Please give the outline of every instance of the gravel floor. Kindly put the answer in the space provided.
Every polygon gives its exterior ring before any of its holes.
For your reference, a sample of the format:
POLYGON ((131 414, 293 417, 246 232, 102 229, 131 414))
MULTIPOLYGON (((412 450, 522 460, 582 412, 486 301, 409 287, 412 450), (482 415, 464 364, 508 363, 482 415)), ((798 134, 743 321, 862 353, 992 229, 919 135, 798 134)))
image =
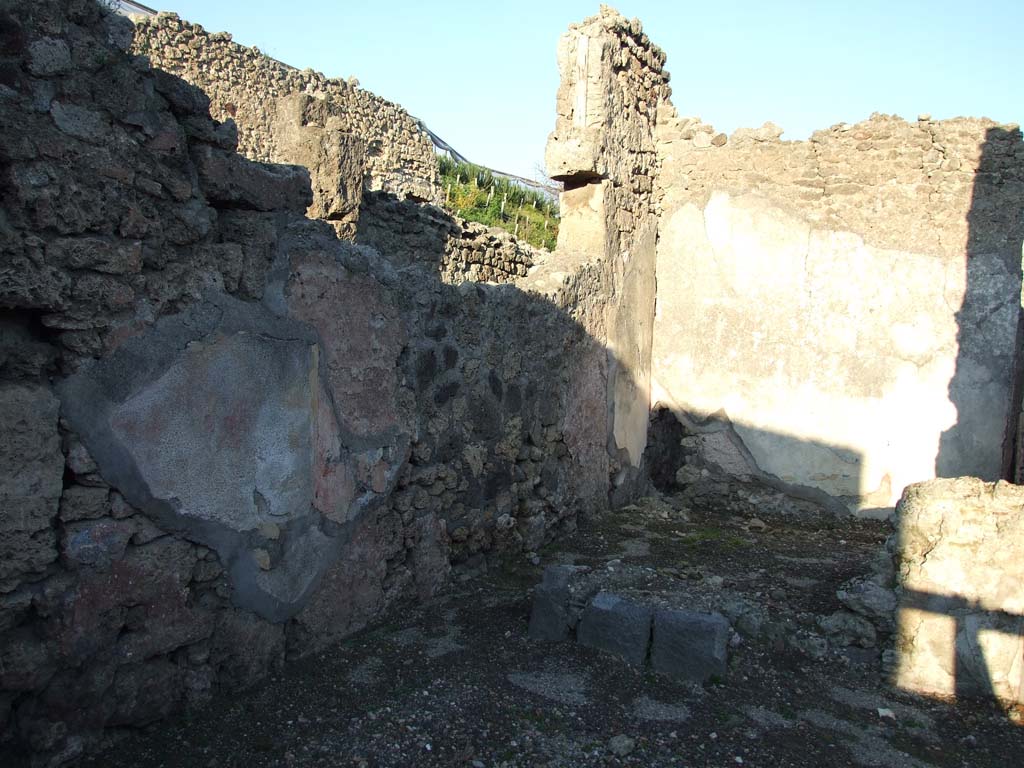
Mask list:
POLYGON ((745 596, 798 627, 838 608, 834 589, 848 578, 865 573, 889 531, 885 523, 753 517, 700 512, 671 497, 601 517, 540 554, 539 564, 524 559, 452 588, 429 603, 395 610, 384 623, 318 656, 292 665, 254 690, 216 700, 201 711, 122 737, 105 753, 86 760, 83 765, 125 768, 308 766, 818 766, 951 767, 1017 766, 1024 755, 1024 731, 1011 716, 988 704, 951 704, 908 696, 884 685, 878 650, 831 651, 816 661, 782 643, 742 642, 732 651, 727 679, 701 687, 681 684, 572 643, 539 644, 526 637, 531 591, 546 563, 571 562, 602 568, 649 568, 649 589, 662 590, 672 580, 712 600, 717 593, 745 596))

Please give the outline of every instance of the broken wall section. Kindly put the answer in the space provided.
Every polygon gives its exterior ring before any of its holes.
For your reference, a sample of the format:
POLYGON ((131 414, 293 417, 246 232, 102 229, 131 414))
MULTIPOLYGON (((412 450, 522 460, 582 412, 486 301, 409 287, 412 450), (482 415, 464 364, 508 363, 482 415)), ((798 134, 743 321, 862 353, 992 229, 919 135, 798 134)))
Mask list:
MULTIPOLYGON (((132 37, 131 25, 92 2, 21 2, 2 17, 4 84, 0 90, 0 209, 0 428, 4 450, 0 500, 0 743, 14 738, 54 762, 77 756, 105 727, 153 721, 187 702, 204 701, 215 687, 249 684, 281 661, 285 629, 233 605, 227 548, 137 506, 138 496, 112 484, 111 464, 98 461, 104 445, 86 440, 67 418, 76 402, 87 415, 101 407, 91 391, 77 401, 57 392, 56 382, 109 354, 166 317, 216 294, 223 306, 248 306, 262 295, 283 220, 299 219, 311 200, 308 172, 295 166, 262 166, 236 155, 233 127, 209 119, 207 97, 187 84, 123 54, 132 37)), ((310 333, 292 334, 267 358, 304 371, 315 345, 310 333)), ((125 365, 120 387, 144 385, 144 356, 125 365)), ((172 406, 155 406, 150 446, 161 448, 159 421, 172 406)), ((268 333, 287 336, 268 314, 252 310, 268 333)), ((201 315, 192 333, 218 325, 214 311, 201 315)), ((248 337, 249 350, 276 346, 257 333, 248 337)), ((152 359, 162 353, 150 337, 142 347, 152 359)), ((247 342, 243 334, 234 333, 219 348, 247 342)), ((301 379, 287 384, 272 376, 275 386, 302 390, 301 379)), ((251 398, 241 421, 259 407, 259 398, 251 398)), ((293 399, 287 416, 304 419, 293 399)))
POLYGON ((1020 587, 1024 573, 1024 488, 1005 482, 985 483, 975 478, 940 479, 908 487, 898 505, 897 643, 897 665, 893 681, 904 689, 938 696, 987 698, 1011 706, 1024 704, 1024 599, 1020 587))
POLYGON ((303 656, 363 627, 401 598, 431 595, 455 572, 466 577, 491 567, 502 554, 533 552, 586 513, 608 505, 606 351, 578 321, 603 301, 585 279, 556 302, 513 286, 443 283, 434 267, 340 240, 328 224, 304 217, 313 197, 305 168, 257 163, 236 153, 234 124, 210 119, 208 99, 199 89, 124 52, 131 40, 131 27, 90 0, 19 2, 0 24, 0 196, 0 625, 0 749, 12 740, 57 763, 100 745, 104 729, 146 724, 225 690, 252 684, 289 657, 303 656))
POLYGON ((363 198, 355 238, 358 243, 374 246, 398 262, 423 264, 434 269, 445 283, 458 284, 466 281, 501 283, 513 282, 527 275, 531 268, 549 257, 549 253, 518 239, 503 229, 487 226, 457 217, 436 206, 398 199, 383 193, 367 193, 363 198))
MULTIPOLYGON (((371 191, 383 190, 400 198, 408 197, 436 203, 440 201, 437 167, 432 141, 404 109, 340 78, 329 78, 310 69, 300 71, 267 56, 257 49, 234 44, 229 33, 207 33, 201 26, 179 19, 175 13, 162 13, 154 17, 137 18, 132 52, 148 56, 153 66, 176 75, 201 88, 211 99, 211 114, 219 120, 234 119, 239 129, 239 150, 248 157, 259 161, 304 163, 286 143, 282 143, 274 124, 278 117, 274 103, 279 98, 294 94, 305 94, 320 101, 323 114, 307 122, 328 131, 352 134, 365 144, 364 188, 371 191)), ((332 188, 332 169, 324 169, 325 179, 311 166, 314 187, 332 188)))
POLYGON ((645 444, 650 400, 650 363, 655 301, 655 252, 657 224, 653 193, 657 157, 653 132, 658 106, 669 97, 668 73, 663 70, 665 54, 650 42, 637 20, 628 20, 604 5, 599 14, 571 27, 559 42, 558 55, 561 83, 558 92, 556 126, 548 141, 546 155, 547 175, 566 184, 560 197, 561 221, 556 256, 532 280, 539 284, 556 274, 572 271, 564 265, 588 264, 585 279, 598 285, 593 295, 606 299, 588 306, 580 322, 607 346, 611 468, 618 486, 627 490, 638 477, 645 444))
POLYGON ((147 55, 154 66, 176 74, 209 94, 213 116, 237 123, 239 151, 255 160, 298 164, 309 169, 314 196, 307 215, 330 222, 340 237, 380 248, 395 259, 432 264, 445 282, 509 282, 524 276, 546 253, 502 231, 459 219, 440 208, 437 161, 431 140, 415 119, 399 107, 342 80, 328 78, 311 70, 299 71, 248 48, 233 43, 227 33, 210 34, 170 13, 138 19, 133 51, 147 55))
POLYGON ((654 400, 686 417, 712 452, 705 457, 728 474, 765 479, 806 494, 826 493, 836 508, 887 514, 907 484, 938 476, 971 475, 993 480, 1005 475, 1012 450, 1020 316, 1021 244, 1024 233, 1024 148, 1018 128, 975 119, 909 122, 884 115, 818 132, 805 142, 780 142, 781 130, 771 124, 725 136, 710 126, 663 109, 658 126, 661 210, 658 253, 658 315, 654 337, 654 400))

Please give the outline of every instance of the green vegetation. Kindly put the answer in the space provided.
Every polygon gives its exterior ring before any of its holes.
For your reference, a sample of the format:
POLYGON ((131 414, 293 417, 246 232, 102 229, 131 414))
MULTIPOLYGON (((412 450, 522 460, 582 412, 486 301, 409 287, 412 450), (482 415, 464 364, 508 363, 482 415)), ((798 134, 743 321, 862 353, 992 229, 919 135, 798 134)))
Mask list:
POLYGON ((472 164, 460 163, 442 155, 439 159, 442 186, 445 196, 445 208, 453 213, 466 219, 486 225, 500 227, 534 246, 554 250, 559 223, 557 202, 541 192, 522 187, 509 179, 495 175, 489 170, 472 164))

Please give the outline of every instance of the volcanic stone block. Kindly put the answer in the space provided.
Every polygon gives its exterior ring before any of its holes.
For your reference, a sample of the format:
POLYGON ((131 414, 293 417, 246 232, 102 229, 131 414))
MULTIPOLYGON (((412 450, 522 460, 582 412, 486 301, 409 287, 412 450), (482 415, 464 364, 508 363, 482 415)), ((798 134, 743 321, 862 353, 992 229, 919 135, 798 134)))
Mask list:
POLYGON ((88 566, 106 569, 123 556, 129 541, 137 529, 134 521, 105 518, 100 520, 89 520, 66 524, 63 528, 61 538, 61 548, 65 562, 69 567, 88 566))
POLYGON ((532 639, 545 641, 556 642, 567 640, 572 626, 572 619, 569 606, 571 594, 570 583, 574 575, 581 571, 579 567, 568 565, 552 565, 545 569, 542 583, 535 589, 528 633, 532 639))
POLYGON ((64 462, 57 425, 59 403, 47 387, 33 385, 6 385, 0 388, 0 467, 4 468, 0 481, 0 594, 16 588, 22 576, 41 572, 57 557, 56 540, 51 521, 56 517, 61 490, 64 462))
POLYGON ((707 614, 678 610, 660 610, 654 613, 653 637, 651 649, 651 665, 656 671, 674 677, 695 682, 703 682, 714 676, 725 676, 729 625, 726 619, 718 613, 707 614))
POLYGON ((295 165, 273 165, 254 162, 236 154, 208 146, 200 145, 193 150, 193 158, 198 168, 200 184, 208 200, 215 205, 259 211, 287 210, 303 214, 313 200, 308 169, 295 165))
POLYGON ((893 627, 897 606, 897 600, 894 591, 872 580, 860 577, 853 579, 841 585, 836 594, 839 600, 850 610, 865 617, 877 625, 886 628, 893 627))
POLYGON ((618 655, 632 665, 642 665, 646 657, 651 634, 652 610, 649 606, 639 604, 604 591, 598 593, 584 611, 577 632, 578 642, 583 645, 599 649, 618 655))

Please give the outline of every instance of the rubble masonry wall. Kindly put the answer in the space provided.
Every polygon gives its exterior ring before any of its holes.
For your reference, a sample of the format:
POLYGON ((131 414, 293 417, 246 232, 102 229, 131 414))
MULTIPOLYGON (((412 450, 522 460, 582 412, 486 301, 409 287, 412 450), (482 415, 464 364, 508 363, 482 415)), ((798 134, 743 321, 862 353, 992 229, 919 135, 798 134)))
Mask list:
POLYGON ((566 181, 558 252, 540 259, 503 235, 479 232, 416 202, 436 193, 432 152, 407 115, 364 92, 286 67, 167 15, 151 23, 150 59, 126 54, 133 30, 90 0, 16 2, 0 23, 0 467, 0 731, 56 763, 100 744, 104 729, 144 724, 221 691, 251 684, 288 658, 327 648, 403 599, 432 595, 448 580, 484 572, 504 554, 529 553, 641 486, 651 398, 694 420, 705 446, 703 461, 824 493, 844 506, 888 508, 904 481, 932 471, 937 452, 949 471, 1005 465, 1015 369, 1020 280, 1020 134, 1017 130, 968 120, 910 124, 885 117, 823 132, 807 143, 781 143, 771 128, 725 137, 673 114, 662 54, 633 22, 608 9, 569 30, 559 47, 563 80, 547 160, 550 175, 566 181), (240 70, 263 73, 257 91, 238 85, 240 70), (390 134, 364 115, 387 113, 390 134), (263 164, 284 154, 302 165, 263 164))
POLYGON ((657 226, 654 192, 657 159, 654 130, 658 106, 669 97, 668 76, 662 69, 666 55, 647 38, 637 20, 628 20, 604 5, 599 14, 571 27, 559 41, 558 57, 561 81, 557 97, 555 128, 549 138, 545 156, 548 174, 566 187, 560 198, 561 221, 555 257, 530 279, 541 281, 544 273, 560 270, 559 263, 585 262, 601 276, 604 286, 598 295, 607 297, 587 320, 594 336, 605 340, 609 357, 609 411, 612 422, 617 483, 627 489, 638 479, 647 438, 650 398, 650 366, 655 304, 655 265, 657 226))
POLYGON ((239 151, 252 159, 271 162, 293 162, 278 145, 273 104, 280 97, 299 93, 331 104, 331 115, 340 131, 358 136, 366 145, 365 189, 382 190, 401 198, 411 197, 436 202, 440 196, 432 141, 404 109, 342 79, 326 77, 309 69, 301 71, 270 58, 255 48, 234 44, 229 33, 208 33, 200 26, 181 19, 172 13, 161 13, 154 17, 137 17, 132 52, 148 56, 153 66, 176 75, 204 90, 211 99, 211 113, 218 121, 233 118, 239 126, 239 151))
POLYGON ((546 295, 507 285, 443 282, 436 266, 338 239, 335 226, 305 217, 314 197, 306 168, 258 163, 236 153, 235 124, 210 118, 208 97, 189 83, 127 53, 132 28, 90 0, 45 0, 4 11, 0 67, 0 233, 0 455, 0 741, 17 740, 47 761, 60 763, 100 744, 105 729, 145 724, 222 691, 252 684, 288 658, 308 654, 360 629, 398 600, 430 596, 450 578, 482 573, 507 554, 529 553, 575 526, 577 515, 607 506, 610 477, 607 350, 582 324, 603 285, 588 274, 567 275, 546 295))

